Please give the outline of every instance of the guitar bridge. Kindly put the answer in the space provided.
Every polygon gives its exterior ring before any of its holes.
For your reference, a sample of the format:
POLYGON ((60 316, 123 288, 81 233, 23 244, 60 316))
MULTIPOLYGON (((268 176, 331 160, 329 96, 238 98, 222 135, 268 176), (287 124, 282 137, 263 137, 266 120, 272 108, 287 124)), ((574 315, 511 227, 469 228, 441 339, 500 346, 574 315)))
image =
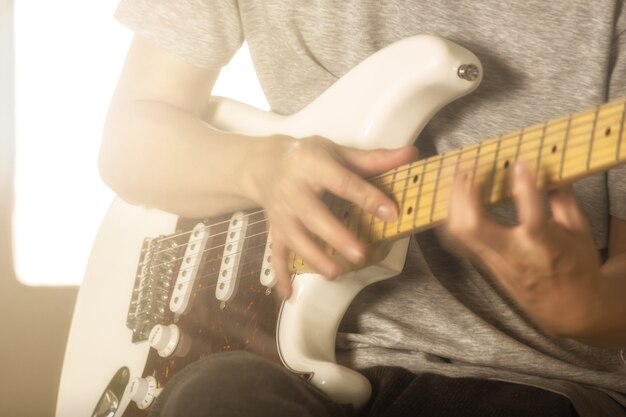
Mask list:
POLYGON ((184 248, 180 243, 179 239, 176 235, 169 237, 160 236, 156 238, 146 238, 143 243, 128 312, 126 324, 133 334, 132 342, 135 343, 147 340, 152 327, 158 324, 167 324, 171 322, 173 314, 170 310, 169 303, 173 285, 181 262, 181 253, 184 248))

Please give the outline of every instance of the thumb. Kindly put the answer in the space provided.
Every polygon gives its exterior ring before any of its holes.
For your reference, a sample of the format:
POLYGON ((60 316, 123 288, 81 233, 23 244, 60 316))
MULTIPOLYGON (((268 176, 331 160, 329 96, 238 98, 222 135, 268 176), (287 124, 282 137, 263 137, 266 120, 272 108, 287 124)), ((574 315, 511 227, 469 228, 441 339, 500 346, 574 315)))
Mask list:
POLYGON ((349 168, 360 175, 365 177, 381 173, 383 172, 414 161, 417 159, 417 149, 413 146, 407 146, 401 148, 389 150, 390 149, 361 150, 353 148, 343 147, 340 150, 340 154, 349 168))

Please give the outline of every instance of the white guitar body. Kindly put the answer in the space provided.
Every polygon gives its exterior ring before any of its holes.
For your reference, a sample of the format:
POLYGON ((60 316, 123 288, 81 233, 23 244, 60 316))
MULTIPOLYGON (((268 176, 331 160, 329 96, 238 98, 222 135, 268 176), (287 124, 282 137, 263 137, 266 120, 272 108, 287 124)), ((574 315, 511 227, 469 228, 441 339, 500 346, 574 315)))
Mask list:
MULTIPOLYGON (((266 112, 225 99, 215 101, 208 114, 211 123, 219 129, 257 135, 285 134, 296 137, 324 136, 342 145, 365 149, 399 147, 412 144, 423 127, 442 106, 474 90, 481 80, 482 70, 476 56, 460 46, 433 36, 414 36, 388 46, 363 61, 300 112, 286 117, 266 112), (468 64, 474 66, 475 77, 458 75, 468 64)), ((150 348, 147 341, 131 343, 132 333, 125 325, 143 240, 147 237, 174 234, 177 216, 155 210, 131 206, 117 199, 113 204, 100 228, 77 300, 63 366, 56 413, 57 417, 122 416, 130 401, 129 384, 122 387, 125 391, 118 404, 106 406, 112 411, 94 410, 112 378, 123 367, 125 371, 124 380, 142 377, 150 348)), ((338 326, 348 306, 359 291, 369 284, 398 275, 404 265, 409 240, 396 241, 383 262, 345 275, 339 280, 329 281, 316 274, 298 274, 293 278, 294 296, 282 305, 277 322, 276 341, 281 360, 291 371, 308 375, 311 382, 338 402, 362 406, 370 396, 370 384, 361 374, 335 364, 335 339, 338 326)))

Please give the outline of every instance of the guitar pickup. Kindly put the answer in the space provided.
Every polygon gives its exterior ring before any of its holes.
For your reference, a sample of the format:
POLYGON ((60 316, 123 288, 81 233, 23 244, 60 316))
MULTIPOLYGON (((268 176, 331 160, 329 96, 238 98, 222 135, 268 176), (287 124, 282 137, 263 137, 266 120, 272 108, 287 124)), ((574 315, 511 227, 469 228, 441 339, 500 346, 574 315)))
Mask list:
POLYGON ((185 252, 180 266, 179 271, 170 301, 170 310, 174 313, 180 315, 184 313, 188 307, 189 303, 200 268, 202 259, 209 234, 207 226, 203 223, 198 223, 191 231, 185 252))
POLYGON ((216 298, 224 303, 230 300, 236 292, 238 286, 239 270, 240 261, 242 256, 249 216, 245 215, 243 211, 237 211, 231 218, 224 246, 223 255, 217 282, 215 294, 216 298))
POLYGON ((264 286, 270 288, 274 287, 276 285, 277 281, 271 261, 272 238, 271 231, 272 230, 268 230, 266 243, 265 248, 260 276, 260 283, 264 286))

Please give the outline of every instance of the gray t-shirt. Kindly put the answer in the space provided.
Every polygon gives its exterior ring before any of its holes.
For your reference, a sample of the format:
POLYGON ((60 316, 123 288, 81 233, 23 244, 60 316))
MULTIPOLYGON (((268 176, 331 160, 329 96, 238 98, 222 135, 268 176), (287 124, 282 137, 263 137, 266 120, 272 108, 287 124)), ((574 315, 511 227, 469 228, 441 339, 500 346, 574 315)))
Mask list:
MULTIPOLYGON (((226 64, 246 38, 262 86, 273 111, 284 114, 298 111, 365 57, 394 41, 420 33, 437 34, 472 50, 482 61, 486 78, 478 90, 443 109, 427 126, 416 142, 422 156, 457 148, 626 95, 626 13, 624 0, 546 0, 461 2, 450 0, 387 1, 321 0, 315 1, 187 0, 122 0, 115 16, 124 24, 195 65, 217 69, 226 64)), ((338 339, 337 360, 355 368, 381 364, 402 366, 416 372, 433 372, 446 375, 492 378, 538 386, 568 395, 581 416, 626 416, 626 388, 626 365, 617 351, 591 347, 572 340, 556 340, 542 335, 485 273, 443 249, 436 232, 422 232, 412 239, 408 261, 402 276, 367 287, 354 301, 342 323, 338 339)), ((607 247, 609 214, 626 220, 626 169, 622 168, 579 181, 575 187, 578 201, 589 218, 599 250, 607 247)), ((509 204, 491 210, 494 216, 508 223, 514 222, 514 212, 509 204)))

